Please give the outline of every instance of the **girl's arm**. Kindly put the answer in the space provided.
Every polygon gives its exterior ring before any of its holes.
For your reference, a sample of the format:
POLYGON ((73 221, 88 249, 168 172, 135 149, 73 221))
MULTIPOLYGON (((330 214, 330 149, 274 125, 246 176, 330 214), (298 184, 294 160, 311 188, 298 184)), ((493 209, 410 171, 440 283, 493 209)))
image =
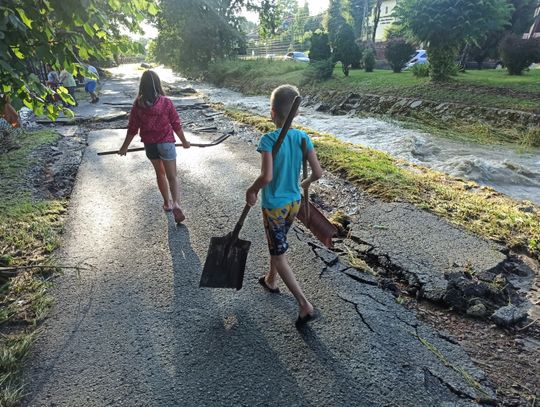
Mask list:
POLYGON ((251 206, 253 206, 256 204, 258 192, 266 185, 272 181, 273 173, 273 161, 271 152, 261 152, 262 161, 261 168, 261 173, 251 186, 247 189, 246 194, 246 203, 251 206))
POLYGON ((126 155, 128 147, 135 136, 138 132, 140 127, 140 121, 136 105, 137 102, 135 102, 131 110, 129 117, 128 127, 126 136, 121 148, 118 153, 119 155, 124 156, 126 155))
POLYGON ((190 148, 190 143, 186 138, 182 128, 181 126, 179 129, 175 130, 175 132, 180 140, 182 144, 182 147, 186 149, 189 148, 190 148))
POLYGON ((128 148, 135 135, 136 134, 129 134, 129 132, 128 132, 122 145, 122 146, 118 152, 119 155, 121 156, 125 156, 128 148))
POLYGON ((174 131, 180 140, 182 144, 183 148, 190 148, 190 142, 187 140, 183 131, 182 124, 178 113, 175 108, 173 103, 169 99, 169 107, 168 111, 169 121, 174 131))
POLYGON ((313 149, 307 152, 307 160, 309 164, 311 169, 311 173, 307 179, 303 180, 301 184, 302 188, 308 188, 311 183, 316 181, 321 178, 322 174, 322 169, 316 154, 315 149, 313 149))

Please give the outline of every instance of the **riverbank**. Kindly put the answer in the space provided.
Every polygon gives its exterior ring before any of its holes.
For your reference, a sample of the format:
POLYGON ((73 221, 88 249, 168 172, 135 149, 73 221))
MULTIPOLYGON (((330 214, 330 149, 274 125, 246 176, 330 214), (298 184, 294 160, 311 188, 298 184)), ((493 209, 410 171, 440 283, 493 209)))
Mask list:
POLYGON ((533 70, 520 77, 511 77, 503 71, 489 70, 463 73, 449 83, 433 84, 426 78, 416 78, 409 72, 398 74, 380 70, 368 74, 359 70, 351 71, 350 78, 344 78, 337 67, 331 80, 313 83, 304 81, 303 72, 307 64, 279 61, 247 61, 237 60, 215 62, 209 69, 205 79, 219 86, 225 86, 249 94, 267 94, 278 85, 285 83, 297 85, 308 98, 308 102, 319 110, 328 111, 334 114, 365 114, 393 117, 420 128, 448 138, 485 143, 508 143, 524 149, 540 146, 540 132, 537 127, 540 122, 540 70, 533 70))

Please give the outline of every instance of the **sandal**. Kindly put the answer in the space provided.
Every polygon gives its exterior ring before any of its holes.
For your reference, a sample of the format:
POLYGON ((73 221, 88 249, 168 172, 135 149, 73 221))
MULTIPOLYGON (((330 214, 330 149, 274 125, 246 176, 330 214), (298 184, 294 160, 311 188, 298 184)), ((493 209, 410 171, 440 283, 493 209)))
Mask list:
POLYGON ((176 223, 180 223, 185 220, 185 216, 180 208, 173 208, 172 210, 174 217, 174 219, 176 223))
POLYGON ((321 315, 320 311, 318 309, 314 309, 313 313, 312 314, 308 314, 303 317, 302 318, 299 314, 295 324, 296 328, 300 328, 304 326, 308 323, 320 319, 321 315))
POLYGON ((272 288, 268 286, 265 280, 265 276, 261 276, 258 281, 259 283, 263 288, 271 293, 275 294, 279 294, 280 293, 280 289, 278 288, 272 288))

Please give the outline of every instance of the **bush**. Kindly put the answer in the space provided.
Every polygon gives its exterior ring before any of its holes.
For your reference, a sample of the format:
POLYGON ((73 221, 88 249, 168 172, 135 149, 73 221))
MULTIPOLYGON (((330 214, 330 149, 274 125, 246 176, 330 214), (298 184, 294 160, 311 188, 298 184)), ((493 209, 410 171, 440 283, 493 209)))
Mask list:
POLYGON ((309 66, 302 73, 303 77, 302 84, 313 82, 321 81, 330 79, 332 77, 335 64, 332 58, 330 58, 324 61, 320 61, 310 62, 309 66))
POLYGON ((319 30, 312 35, 311 40, 311 46, 309 51, 309 55, 310 61, 325 61, 332 57, 329 41, 328 34, 324 33, 319 30))
POLYGON ((385 55, 394 73, 400 73, 405 64, 410 58, 413 53, 414 53, 415 49, 411 44, 407 43, 404 39, 400 38, 396 38, 388 41, 386 46, 385 55))
POLYGON ((415 77, 429 77, 430 75, 430 67, 428 63, 423 63, 425 64, 416 64, 412 67, 411 71, 415 77))
POLYGON ((368 48, 364 50, 362 60, 363 60, 364 70, 367 72, 373 72, 375 65, 375 54, 373 50, 374 49, 368 48))
POLYGON ((540 39, 535 39, 531 40, 527 39, 523 39, 513 34, 509 34, 502 39, 500 46, 500 51, 503 62, 507 68, 510 75, 521 75, 524 70, 536 60, 540 60, 540 39))

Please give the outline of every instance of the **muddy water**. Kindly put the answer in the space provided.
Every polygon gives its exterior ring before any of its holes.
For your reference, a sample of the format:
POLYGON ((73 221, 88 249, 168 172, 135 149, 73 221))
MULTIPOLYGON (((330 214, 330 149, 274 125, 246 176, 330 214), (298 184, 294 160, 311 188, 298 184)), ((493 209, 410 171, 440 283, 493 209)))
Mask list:
MULTIPOLYGON (((472 180, 482 185, 486 185, 515 198, 527 200, 540 204, 540 150, 530 153, 522 153, 505 146, 488 146, 443 139, 424 132, 403 128, 396 124, 373 118, 364 118, 352 116, 334 116, 316 111, 309 107, 303 107, 298 122, 317 131, 330 133, 345 141, 382 150, 394 156, 450 174, 454 176, 472 180)), ((207 95, 212 102, 220 102, 229 107, 237 108, 263 115, 269 115, 268 97, 254 96, 246 96, 241 93, 199 82, 189 83, 173 74, 169 69, 158 69, 162 79, 168 82, 182 82, 181 86, 190 85, 207 95)))

